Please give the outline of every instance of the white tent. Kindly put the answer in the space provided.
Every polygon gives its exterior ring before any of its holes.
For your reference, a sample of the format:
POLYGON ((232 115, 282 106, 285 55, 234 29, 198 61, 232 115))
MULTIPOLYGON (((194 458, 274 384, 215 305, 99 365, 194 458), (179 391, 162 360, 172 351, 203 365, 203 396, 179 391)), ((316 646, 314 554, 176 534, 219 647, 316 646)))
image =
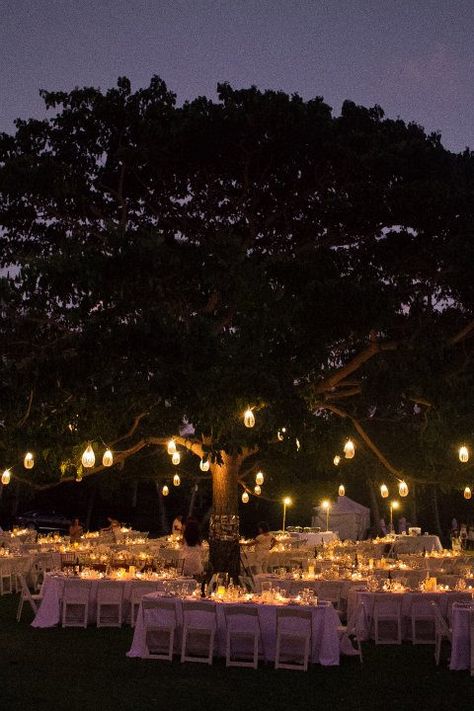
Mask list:
MULTIPOLYGON (((329 513, 329 526, 330 530, 337 532, 342 540, 346 539, 357 540, 364 539, 370 526, 370 509, 354 501, 346 496, 339 497, 336 502, 332 504, 329 513)), ((312 526, 319 527, 324 531, 326 528, 326 510, 319 506, 313 509, 312 526)))

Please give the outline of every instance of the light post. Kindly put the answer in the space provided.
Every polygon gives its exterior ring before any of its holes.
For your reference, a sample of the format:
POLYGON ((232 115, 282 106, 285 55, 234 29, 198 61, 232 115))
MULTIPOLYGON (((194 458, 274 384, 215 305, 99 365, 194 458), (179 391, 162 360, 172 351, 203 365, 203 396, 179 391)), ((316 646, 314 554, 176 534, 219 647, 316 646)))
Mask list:
POLYGON ((399 502, 395 500, 390 502, 390 532, 392 533, 394 532, 393 521, 393 510, 398 510, 399 508, 399 502))
POLYGON ((321 506, 326 512, 326 532, 329 531, 329 518, 330 504, 329 500, 323 500, 321 504, 321 506))
POLYGON ((293 500, 289 497, 285 497, 283 500, 283 516, 282 529, 284 533, 286 526, 286 512, 287 506, 291 506, 293 500))

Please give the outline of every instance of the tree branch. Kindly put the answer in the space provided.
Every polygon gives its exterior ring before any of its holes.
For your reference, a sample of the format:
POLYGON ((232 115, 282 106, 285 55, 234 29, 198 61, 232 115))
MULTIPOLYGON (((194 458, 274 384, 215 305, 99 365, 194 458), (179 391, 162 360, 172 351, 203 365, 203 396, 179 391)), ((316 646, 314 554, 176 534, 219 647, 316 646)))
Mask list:
POLYGON ((17 427, 19 428, 23 426, 28 418, 31 412, 31 410, 34 394, 34 389, 32 388, 30 392, 27 408, 27 409, 24 415, 18 422, 16 426, 17 427))
POLYGON ((118 443, 133 436, 139 424, 143 418, 149 414, 148 412, 143 412, 136 416, 133 422, 129 431, 125 434, 110 443, 111 447, 118 443))
POLYGON ((448 340, 448 345, 455 345, 460 342, 464 340, 468 336, 469 336, 474 329, 474 320, 472 320, 460 331, 448 340))
POLYGON ((375 355, 383 351, 392 351, 397 349, 398 343, 394 341, 380 343, 376 341, 372 341, 366 348, 355 356, 345 365, 340 368, 334 373, 326 378, 317 385, 314 390, 315 393, 323 393, 337 386, 351 374, 357 371, 361 366, 375 355))

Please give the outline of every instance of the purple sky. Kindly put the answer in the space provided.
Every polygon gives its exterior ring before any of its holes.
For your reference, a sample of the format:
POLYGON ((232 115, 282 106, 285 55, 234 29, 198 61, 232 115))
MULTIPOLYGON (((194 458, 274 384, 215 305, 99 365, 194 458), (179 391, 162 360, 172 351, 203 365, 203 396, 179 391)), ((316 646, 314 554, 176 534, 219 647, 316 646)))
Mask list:
POLYGON ((381 104, 387 115, 420 122, 428 130, 442 131, 444 145, 455 151, 474 144, 474 0, 0 0, 0 130, 12 131, 14 118, 44 115, 37 89, 68 89, 85 84, 109 88, 119 75, 127 75, 135 88, 146 85, 153 74, 159 74, 181 100, 203 94, 213 97, 217 81, 228 81, 236 87, 256 86, 300 93, 305 99, 321 94, 337 113, 346 98, 365 105, 381 104))

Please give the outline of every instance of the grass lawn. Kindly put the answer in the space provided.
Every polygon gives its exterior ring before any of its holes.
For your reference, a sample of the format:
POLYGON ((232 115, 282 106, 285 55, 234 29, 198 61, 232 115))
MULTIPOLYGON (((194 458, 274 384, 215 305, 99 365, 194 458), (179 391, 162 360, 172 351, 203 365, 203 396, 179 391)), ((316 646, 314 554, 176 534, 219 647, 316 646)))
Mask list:
POLYGON ((5 711, 55 711, 111 711, 156 709, 162 711, 192 711, 199 709, 235 711, 306 709, 312 711, 362 710, 367 711, 404 711, 439 710, 474 711, 474 681, 467 672, 449 672, 445 659, 438 670, 435 666, 432 647, 411 645, 376 647, 371 643, 364 644, 364 665, 360 665, 358 658, 342 658, 340 667, 325 668, 315 664, 307 673, 276 670, 264 665, 256 671, 245 669, 227 669, 221 659, 212 666, 128 659, 125 655, 131 643, 132 631, 127 626, 120 629, 61 629, 35 630, 29 626, 32 616, 28 608, 21 623, 15 623, 17 596, 5 596, 0 599, 0 710, 5 711))

